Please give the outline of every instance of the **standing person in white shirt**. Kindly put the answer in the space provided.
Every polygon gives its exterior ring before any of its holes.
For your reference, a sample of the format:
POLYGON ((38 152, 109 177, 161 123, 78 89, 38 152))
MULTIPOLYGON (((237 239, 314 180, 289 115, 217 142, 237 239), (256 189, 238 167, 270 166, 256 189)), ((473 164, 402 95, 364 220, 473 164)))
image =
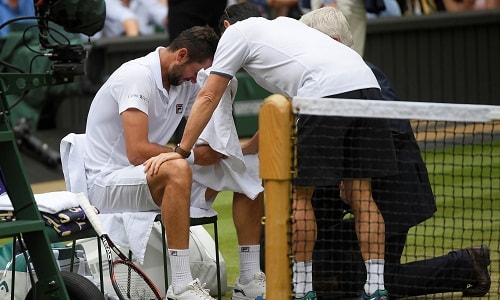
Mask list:
MULTIPOLYGON (((164 154, 156 163, 186 158, 187 149, 191 149, 210 118, 231 78, 242 68, 261 86, 271 92, 282 94, 288 97, 334 97, 364 99, 381 99, 380 89, 375 77, 360 55, 348 47, 335 41, 324 34, 292 18, 280 17, 270 20, 261 17, 257 8, 249 3, 240 3, 227 8, 221 20, 223 34, 219 43, 210 75, 197 97, 177 152, 164 154)), ((301 115, 298 121, 298 175, 294 180, 293 206, 294 210, 292 245, 294 254, 294 295, 296 300, 317 299, 312 287, 312 256, 316 235, 316 223, 311 201, 315 186, 325 186, 339 183, 343 178, 347 193, 347 202, 353 207, 363 258, 374 267, 370 270, 377 279, 376 293, 388 298, 383 282, 385 224, 371 193, 371 178, 395 174, 397 170, 394 148, 387 121, 374 119, 366 120, 351 118, 320 117, 301 115), (342 145, 345 138, 358 145, 362 153, 357 155, 342 145), (324 151, 325 143, 323 134, 329 134, 328 146, 336 151, 324 151), (353 135, 347 132, 346 125, 357 133, 353 135), (361 137, 369 135, 373 139, 365 139, 361 137)))

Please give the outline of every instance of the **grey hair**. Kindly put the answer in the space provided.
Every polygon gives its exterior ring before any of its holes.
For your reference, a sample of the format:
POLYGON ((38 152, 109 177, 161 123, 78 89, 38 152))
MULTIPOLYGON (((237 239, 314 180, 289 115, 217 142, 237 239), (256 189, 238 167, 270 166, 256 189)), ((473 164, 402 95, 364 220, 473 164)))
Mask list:
POLYGON ((337 40, 347 46, 352 47, 354 43, 353 42, 352 34, 350 30, 350 27, 343 13, 338 9, 334 7, 329 6, 316 9, 311 11, 303 15, 300 19, 300 21, 308 26, 318 30, 337 40))

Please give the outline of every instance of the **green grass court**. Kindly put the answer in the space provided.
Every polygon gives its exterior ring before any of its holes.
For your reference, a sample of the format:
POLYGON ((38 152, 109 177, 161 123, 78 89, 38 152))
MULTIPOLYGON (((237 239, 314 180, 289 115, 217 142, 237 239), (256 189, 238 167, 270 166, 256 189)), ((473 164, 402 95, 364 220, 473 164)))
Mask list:
MULTIPOLYGON (((474 146, 454 147, 453 149, 435 150, 423 153, 434 187, 438 209, 434 217, 414 228, 409 234, 407 246, 405 250, 407 261, 411 261, 429 258, 446 253, 454 249, 463 248, 484 243, 490 247, 491 263, 490 267, 492 283, 490 293, 481 299, 500 299, 499 275, 500 227, 500 156, 492 153, 499 153, 500 147, 500 140, 490 146, 474 146)), ((235 233, 231 215, 231 192, 225 192, 220 194, 214 205, 219 214, 219 235, 221 252, 227 265, 228 285, 233 286, 234 280, 238 275, 239 268, 235 233)), ((436 295, 436 299, 461 299, 461 292, 451 295, 436 295)), ((230 299, 230 292, 222 299, 230 299)))
MULTIPOLYGON (((453 249, 462 248, 483 243, 488 244, 491 252, 491 263, 490 268, 492 279, 492 285, 489 294, 481 299, 500 299, 499 275, 500 225, 500 156, 492 153, 499 153, 500 141, 488 147, 471 146, 455 147, 453 149, 424 152, 424 157, 433 183, 438 206, 435 216, 411 230, 408 239, 408 246, 405 250, 407 261, 419 260, 446 253, 453 249)), ((218 197, 213 207, 219 214, 219 232, 220 250, 226 263, 227 271, 228 286, 232 287, 239 271, 239 263, 236 236, 232 218, 232 192, 222 192, 218 197)), ((461 293, 447 295, 418 298, 447 299, 461 299, 461 293)), ((230 299, 232 293, 229 291, 223 299, 230 299)), ((2 239, 3 243, 11 239, 2 239)), ((208 232, 212 232, 211 228, 207 228, 208 232)))

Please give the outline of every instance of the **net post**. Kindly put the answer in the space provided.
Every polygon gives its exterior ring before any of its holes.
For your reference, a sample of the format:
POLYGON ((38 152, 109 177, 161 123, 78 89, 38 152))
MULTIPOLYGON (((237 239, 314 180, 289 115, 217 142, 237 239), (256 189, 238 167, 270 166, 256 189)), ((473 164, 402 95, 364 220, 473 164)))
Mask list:
POLYGON ((292 295, 290 263, 291 265, 290 254, 289 237, 291 210, 290 200, 292 172, 292 138, 293 118, 291 101, 282 95, 272 95, 265 99, 259 111, 259 144, 260 176, 264 182, 266 204, 265 215, 265 232, 266 240, 265 244, 266 278, 266 299, 290 299, 292 295))

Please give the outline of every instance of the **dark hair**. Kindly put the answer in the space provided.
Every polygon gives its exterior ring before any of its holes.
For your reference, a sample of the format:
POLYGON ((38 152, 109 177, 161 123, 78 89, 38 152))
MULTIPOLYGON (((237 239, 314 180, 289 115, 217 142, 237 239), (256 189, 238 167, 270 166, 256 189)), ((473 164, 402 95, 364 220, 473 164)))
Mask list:
POLYGON ((225 31, 224 22, 227 20, 231 24, 247 19, 251 17, 260 17, 261 15, 259 8, 255 5, 251 3, 247 2, 244 2, 236 4, 227 7, 224 12, 220 19, 219 24, 219 29, 221 33, 225 31))
POLYGON ((169 50, 175 51, 185 47, 188 50, 189 62, 196 62, 201 63, 208 59, 213 59, 217 46, 220 37, 215 33, 214 29, 208 26, 195 26, 181 32, 168 46, 169 50))

